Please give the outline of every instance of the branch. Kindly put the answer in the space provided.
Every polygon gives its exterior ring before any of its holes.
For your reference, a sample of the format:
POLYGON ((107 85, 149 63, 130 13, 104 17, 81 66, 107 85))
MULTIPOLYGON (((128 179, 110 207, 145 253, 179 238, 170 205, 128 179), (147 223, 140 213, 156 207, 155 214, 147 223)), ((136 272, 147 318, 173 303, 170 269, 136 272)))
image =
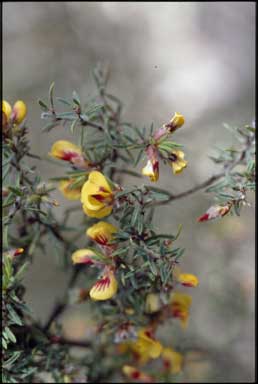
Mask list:
POLYGON ((163 189, 148 187, 150 189, 155 190, 158 192, 162 192, 167 194, 168 195, 168 199, 167 200, 151 202, 146 204, 147 208, 149 206, 153 207, 154 206, 159 206, 164 205, 172 201, 185 197, 198 191, 204 188, 209 186, 219 179, 225 175, 225 172, 222 172, 212 176, 210 178, 200 184, 185 191, 177 194, 172 194, 167 191, 163 189))

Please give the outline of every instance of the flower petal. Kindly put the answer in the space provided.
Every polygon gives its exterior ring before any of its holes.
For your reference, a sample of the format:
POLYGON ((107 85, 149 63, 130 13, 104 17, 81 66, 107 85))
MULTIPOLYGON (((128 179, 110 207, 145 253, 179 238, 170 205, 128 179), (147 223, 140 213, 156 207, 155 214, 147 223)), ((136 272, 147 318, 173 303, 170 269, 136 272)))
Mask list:
POLYGON ((93 264, 94 262, 92 258, 95 254, 92 250, 88 249, 82 249, 75 251, 72 255, 72 260, 74 264, 93 264))
POLYGON ((27 107, 25 103, 21 100, 17 100, 13 107, 12 114, 12 118, 15 123, 20 124, 25 118, 27 114, 27 107))
POLYGON ((171 374, 178 374, 182 369, 183 360, 183 356, 179 353, 175 351, 171 348, 164 348, 162 352, 162 357, 164 364, 165 368, 169 370, 171 374))
POLYGON ((3 100, 2 103, 2 111, 5 115, 8 122, 9 120, 12 112, 12 108, 11 106, 7 101, 3 100))
POLYGON ((70 200, 80 200, 81 194, 81 187, 75 188, 71 188, 71 186, 75 181, 75 179, 71 179, 69 180, 64 180, 60 181, 59 185, 59 189, 66 198, 70 200))
POLYGON ((53 144, 50 154, 52 157, 66 161, 71 161, 73 158, 82 156, 82 152, 80 148, 76 145, 68 141, 64 140, 59 140, 53 144))
POLYGON ((109 223, 108 223, 101 221, 96 224, 92 226, 87 230, 86 234, 93 240, 102 245, 107 245, 109 241, 113 239, 113 234, 117 232, 118 228, 109 223))
POLYGON ((196 287, 199 283, 198 278, 194 275, 193 274, 181 273, 178 277, 178 281, 183 285, 189 287, 196 287))
POLYGON ((90 291, 90 295, 91 299, 98 301, 106 300, 111 298, 116 294, 118 287, 118 285, 116 279, 114 275, 114 272, 110 271, 107 273, 100 279, 94 284, 90 291))

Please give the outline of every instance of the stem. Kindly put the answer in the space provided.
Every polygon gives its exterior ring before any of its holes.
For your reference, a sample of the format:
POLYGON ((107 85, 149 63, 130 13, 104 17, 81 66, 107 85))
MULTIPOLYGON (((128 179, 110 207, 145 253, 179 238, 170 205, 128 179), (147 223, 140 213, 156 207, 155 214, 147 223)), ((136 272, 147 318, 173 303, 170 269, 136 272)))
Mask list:
POLYGON ((185 197, 198 191, 204 188, 209 186, 219 179, 225 175, 225 171, 220 173, 212 176, 208 179, 200 184, 185 191, 177 194, 172 194, 167 191, 167 190, 149 187, 147 187, 151 190, 152 189, 161 192, 165 193, 168 195, 168 199, 163 201, 156 201, 148 203, 144 206, 150 207, 148 206, 159 206, 164 205, 172 201, 185 197))

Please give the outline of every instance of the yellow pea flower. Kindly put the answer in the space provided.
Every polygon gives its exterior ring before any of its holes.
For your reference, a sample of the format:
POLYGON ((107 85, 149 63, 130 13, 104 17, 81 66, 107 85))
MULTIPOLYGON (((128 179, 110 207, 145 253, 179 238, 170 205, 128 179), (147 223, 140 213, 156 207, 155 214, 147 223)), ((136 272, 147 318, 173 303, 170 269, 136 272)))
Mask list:
POLYGON ((169 124, 170 124, 172 128, 173 126, 173 131, 178 128, 182 126, 184 124, 185 120, 183 115, 177 112, 175 112, 174 116, 171 118, 173 119, 171 119, 169 124))
POLYGON ((59 189, 65 197, 69 200, 80 200, 81 194, 81 185, 80 187, 72 188, 72 185, 75 181, 75 179, 72 179, 68 180, 63 180, 59 182, 59 189))
POLYGON ((27 108, 26 104, 22 101, 20 100, 16 101, 12 109, 11 105, 6 101, 4 99, 2 102, 2 121, 4 125, 8 123, 11 119, 15 124, 20 124, 25 118, 27 114, 27 108))
POLYGON ((193 274, 181 273, 178 277, 178 282, 179 282, 183 285, 189 287, 196 287, 199 283, 198 278, 194 275, 193 274))
POLYGON ((88 249, 82 249, 75 251, 72 255, 72 260, 74 264, 92 264, 94 263, 92 259, 93 256, 95 256, 95 254, 92 250, 88 249))
POLYGON ((156 182, 158 180, 159 176, 159 170, 158 163, 154 163, 150 160, 148 160, 146 166, 142 168, 142 173, 144 176, 148 176, 152 182, 156 182))
POLYGON ((146 298, 145 305, 145 312, 148 313, 153 313, 159 311, 161 307, 161 303, 159 295, 154 293, 149 293, 146 298))
POLYGON ((17 100, 13 107, 12 114, 11 118, 12 118, 15 123, 20 124, 25 118, 27 114, 27 107, 25 103, 21 100, 17 100))
POLYGON ((142 372, 136 368, 132 366, 126 365, 125 364, 122 368, 122 373, 130 379, 139 381, 145 383, 151 383, 153 382, 153 378, 150 376, 142 372))
POLYGON ((144 364, 151 359, 155 359, 159 357, 163 348, 159 341, 155 340, 151 333, 148 329, 144 328, 138 331, 137 339, 134 341, 129 341, 128 344, 129 347, 135 355, 139 363, 140 364, 144 364))
POLYGON ((2 112, 4 115, 3 121, 8 122, 10 119, 12 111, 12 107, 11 106, 7 101, 3 100, 2 103, 2 112))
POLYGON ((82 188, 81 196, 81 200, 85 214, 91 217, 101 218, 107 216, 112 212, 113 206, 113 193, 111 188, 103 174, 97 171, 92 171, 89 175, 88 180, 84 184, 82 188))
POLYGON ((181 372, 182 368, 183 360, 183 355, 175 351, 171 348, 164 348, 162 352, 162 357, 165 369, 170 371, 169 372, 172 374, 177 374, 181 372))
POLYGON ((142 174, 149 177, 151 181, 156 182, 159 178, 159 167, 158 154, 157 150, 155 146, 150 145, 146 148, 146 152, 148 159, 146 166, 142 168, 142 174))
POLYGON ((117 293, 118 287, 117 281, 114 274, 113 270, 109 270, 104 273, 104 274, 93 286, 90 291, 90 296, 92 300, 99 301, 107 300, 111 298, 117 293))
POLYGON ((186 328, 188 324, 189 312, 190 307, 192 302, 192 298, 190 295, 181 293, 180 292, 176 292, 172 294, 170 302, 171 304, 171 308, 172 316, 180 319, 180 321, 182 328, 186 328))
POLYGON ((117 232, 118 228, 109 223, 101 221, 87 229, 86 233, 91 239, 95 241, 99 244, 103 246, 107 246, 110 241, 114 239, 113 234, 117 232))
POLYGON ((80 148, 76 145, 68 141, 64 140, 60 140, 56 142, 52 145, 51 152, 50 151, 49 155, 57 159, 72 162, 74 161, 74 159, 82 158, 82 152, 80 148))
POLYGON ((184 159, 184 152, 179 150, 178 151, 174 151, 170 154, 169 159, 171 162, 172 169, 174 174, 178 174, 182 172, 183 170, 187 165, 187 161, 185 160, 184 159))

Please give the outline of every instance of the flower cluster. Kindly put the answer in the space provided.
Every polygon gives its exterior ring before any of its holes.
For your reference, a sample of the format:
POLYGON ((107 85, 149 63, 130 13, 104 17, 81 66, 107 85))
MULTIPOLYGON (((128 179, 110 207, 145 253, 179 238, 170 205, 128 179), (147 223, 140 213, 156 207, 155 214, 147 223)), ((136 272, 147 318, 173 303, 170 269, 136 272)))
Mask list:
POLYGON ((103 222, 101 221, 89 228, 86 233, 89 238, 96 243, 96 244, 100 249, 100 251, 93 249, 79 249, 72 254, 72 260, 74 264, 84 264, 93 265, 101 270, 101 276, 93 286, 89 292, 91 299, 98 301, 99 300, 106 300, 112 298, 116 294, 118 287, 117 281, 115 275, 115 265, 113 261, 112 255, 115 245, 110 243, 118 229, 110 223, 103 222))
POLYGON ((185 167, 187 166, 187 162, 184 158, 184 152, 178 149, 179 145, 173 142, 167 140, 168 136, 179 128, 184 124, 184 116, 176 112, 173 117, 169 123, 163 125, 163 127, 157 130, 150 139, 150 143, 148 144, 145 150, 147 157, 147 162, 146 166, 142 170, 142 174, 149 177, 152 182, 158 181, 159 177, 159 158, 171 166, 174 174, 178 174, 182 172, 185 167))

